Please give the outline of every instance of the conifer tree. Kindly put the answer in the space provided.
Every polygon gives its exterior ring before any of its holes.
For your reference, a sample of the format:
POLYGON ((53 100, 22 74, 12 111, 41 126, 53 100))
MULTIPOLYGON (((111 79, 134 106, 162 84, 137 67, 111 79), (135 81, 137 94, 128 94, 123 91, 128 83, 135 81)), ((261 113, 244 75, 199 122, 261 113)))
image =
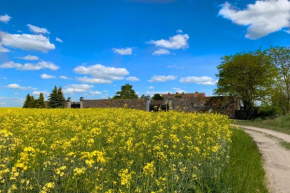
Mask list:
POLYGON ((30 96, 29 107, 30 108, 35 108, 36 104, 36 101, 33 96, 30 96))
POLYGON ((58 91, 56 86, 54 86, 54 88, 49 96, 49 100, 48 98, 49 103, 49 107, 52 108, 58 108, 58 91))
POLYGON ((57 93, 57 98, 58 108, 64 108, 65 99, 63 95, 62 89, 60 86, 57 93))
POLYGON ((30 105, 29 107, 30 103, 30 96, 31 95, 27 94, 26 99, 24 103, 23 108, 30 108, 30 105))
POLYGON ((45 105, 43 93, 40 93, 39 97, 36 101, 36 108, 45 108, 45 105))

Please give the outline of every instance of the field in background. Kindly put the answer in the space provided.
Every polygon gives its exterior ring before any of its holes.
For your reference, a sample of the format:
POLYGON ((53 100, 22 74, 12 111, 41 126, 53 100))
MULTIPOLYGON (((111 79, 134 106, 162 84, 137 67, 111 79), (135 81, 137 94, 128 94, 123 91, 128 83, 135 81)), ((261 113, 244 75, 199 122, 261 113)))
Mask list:
POLYGON ((0 191, 5 192, 134 192, 241 192, 243 186, 250 191, 266 192, 264 185, 264 174, 261 165, 261 158, 257 149, 251 138, 241 131, 229 129, 230 121, 226 116, 210 114, 189 114, 174 112, 168 112, 150 113, 142 111, 125 109, 33 109, 1 108, 0 113, 0 191))

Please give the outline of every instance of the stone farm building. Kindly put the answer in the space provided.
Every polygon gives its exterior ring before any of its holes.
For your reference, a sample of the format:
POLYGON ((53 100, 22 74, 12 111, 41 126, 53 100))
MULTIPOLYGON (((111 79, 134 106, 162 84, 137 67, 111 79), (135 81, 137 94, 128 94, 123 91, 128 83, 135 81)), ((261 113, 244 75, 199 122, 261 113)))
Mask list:
POLYGON ((235 110, 240 110, 240 105, 239 100, 233 97, 223 96, 214 96, 206 97, 204 93, 200 93, 196 92, 194 93, 187 93, 163 94, 164 100, 151 100, 149 95, 146 99, 85 99, 81 97, 79 102, 72 102, 70 97, 68 98, 67 103, 67 108, 121 108, 125 106, 128 108, 148 111, 155 110, 161 108, 164 110, 168 110, 172 109, 180 111, 189 112, 214 112, 224 114, 229 116, 229 118, 235 118, 235 110))

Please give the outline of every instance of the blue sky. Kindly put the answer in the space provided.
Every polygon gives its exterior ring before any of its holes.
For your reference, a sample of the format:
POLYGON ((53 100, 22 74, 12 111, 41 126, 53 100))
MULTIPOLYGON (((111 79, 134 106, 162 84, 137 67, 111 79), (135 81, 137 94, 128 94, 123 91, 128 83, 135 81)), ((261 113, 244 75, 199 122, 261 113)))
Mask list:
POLYGON ((249 51, 261 48, 265 49, 271 46, 289 46, 290 42, 289 34, 290 20, 290 1, 284 0, 250 1, 246 0, 230 1, 218 0, 207 1, 187 0, 109 0, 81 1, 73 0, 69 1, 3 0, 0 4, 0 106, 22 106, 25 97, 28 93, 37 96, 41 92, 47 95, 53 89, 54 85, 62 86, 66 96, 78 101, 80 96, 89 99, 98 99, 111 97, 126 83, 132 84, 139 95, 151 95, 155 93, 180 92, 205 92, 207 96, 212 95, 215 88, 217 67, 220 63, 222 56, 244 51, 249 51))

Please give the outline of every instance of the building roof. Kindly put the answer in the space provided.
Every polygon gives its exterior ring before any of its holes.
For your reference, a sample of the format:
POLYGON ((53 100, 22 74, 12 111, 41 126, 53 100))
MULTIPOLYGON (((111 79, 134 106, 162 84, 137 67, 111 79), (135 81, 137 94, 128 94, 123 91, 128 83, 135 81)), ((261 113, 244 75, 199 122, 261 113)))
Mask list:
POLYGON ((204 97, 206 96, 205 93, 201 93, 197 92, 193 93, 179 93, 178 92, 174 93, 162 94, 162 97, 167 98, 169 97, 167 96, 177 97, 177 96, 181 98, 189 98, 200 97, 204 97))

